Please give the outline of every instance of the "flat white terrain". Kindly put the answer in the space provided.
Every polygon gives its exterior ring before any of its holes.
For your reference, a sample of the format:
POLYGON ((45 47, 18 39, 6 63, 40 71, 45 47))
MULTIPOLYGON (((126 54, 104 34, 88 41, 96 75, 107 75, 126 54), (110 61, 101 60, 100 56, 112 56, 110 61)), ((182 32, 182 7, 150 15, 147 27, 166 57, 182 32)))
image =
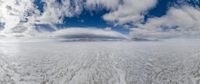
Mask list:
POLYGON ((170 42, 0 42, 0 84, 200 84, 200 46, 199 42, 170 42))

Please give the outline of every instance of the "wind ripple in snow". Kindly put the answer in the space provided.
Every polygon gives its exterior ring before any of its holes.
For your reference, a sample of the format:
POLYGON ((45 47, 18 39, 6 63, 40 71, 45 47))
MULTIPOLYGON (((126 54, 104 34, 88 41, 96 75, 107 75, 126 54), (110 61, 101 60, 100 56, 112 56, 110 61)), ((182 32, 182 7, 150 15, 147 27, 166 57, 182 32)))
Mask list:
POLYGON ((183 45, 155 43, 152 44, 135 42, 36 42, 34 43, 29 42, 25 43, 0 43, 0 84, 200 84, 200 45, 185 44, 183 45))

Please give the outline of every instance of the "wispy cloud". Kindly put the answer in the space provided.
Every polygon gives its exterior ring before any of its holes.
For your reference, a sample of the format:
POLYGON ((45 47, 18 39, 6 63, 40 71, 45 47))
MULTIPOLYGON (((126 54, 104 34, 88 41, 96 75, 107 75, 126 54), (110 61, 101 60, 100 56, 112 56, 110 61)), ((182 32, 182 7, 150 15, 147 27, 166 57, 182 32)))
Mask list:
POLYGON ((199 29, 200 23, 200 9, 188 6, 184 6, 180 8, 173 8, 173 7, 168 11, 167 15, 164 16, 160 18, 153 18, 149 20, 146 24, 138 26, 140 27, 138 28, 133 29, 133 30, 130 35, 133 37, 131 38, 153 38, 162 39, 166 38, 183 37, 199 37, 200 33, 200 27, 199 29))
MULTIPOLYGON (((148 19, 144 25, 144 15, 152 8, 157 4, 157 0, 58 0, 60 1, 54 0, 41 0, 44 4, 44 11, 40 12, 33 0, 0 0, 0 24, 5 23, 4 28, 1 32, 1 34, 9 35, 14 34, 32 35, 37 30, 34 30, 34 24, 47 24, 52 25, 60 23, 62 24, 64 17, 72 17, 77 16, 82 13, 83 9, 94 10, 101 8, 105 8, 111 11, 102 17, 105 21, 113 23, 113 25, 120 25, 124 26, 128 23, 138 27, 136 28, 130 28, 131 33, 130 34, 130 38, 154 38, 161 39, 165 38, 182 37, 196 37, 200 36, 200 27, 199 29, 200 23, 200 9, 197 7, 192 7, 186 4, 183 6, 175 8, 176 7, 168 7, 170 8, 167 14, 161 17, 156 17, 148 19)), ((182 0, 180 3, 188 2, 193 0, 182 0)), ((198 0, 194 0, 196 4, 198 0)))

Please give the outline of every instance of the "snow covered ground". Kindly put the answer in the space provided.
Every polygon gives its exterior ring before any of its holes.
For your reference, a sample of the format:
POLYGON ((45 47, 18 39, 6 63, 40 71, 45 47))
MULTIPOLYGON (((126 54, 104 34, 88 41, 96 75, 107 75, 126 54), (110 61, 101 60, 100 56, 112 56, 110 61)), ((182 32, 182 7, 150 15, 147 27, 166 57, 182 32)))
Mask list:
POLYGON ((200 84, 200 46, 199 41, 193 41, 191 42, 183 41, 149 42, 126 42, 128 41, 120 42, 60 42, 51 41, 47 42, 0 42, 0 84, 200 84))

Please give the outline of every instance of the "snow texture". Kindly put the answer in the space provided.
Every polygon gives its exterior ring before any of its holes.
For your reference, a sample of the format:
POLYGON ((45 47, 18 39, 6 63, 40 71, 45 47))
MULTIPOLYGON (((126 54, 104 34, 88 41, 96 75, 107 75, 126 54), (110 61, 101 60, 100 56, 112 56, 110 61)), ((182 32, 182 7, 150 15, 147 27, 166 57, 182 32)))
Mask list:
POLYGON ((23 43, 17 42, 0 42, 0 84, 200 84, 200 44, 197 42, 179 42, 178 45, 175 41, 169 42, 51 42, 24 42, 23 43))

